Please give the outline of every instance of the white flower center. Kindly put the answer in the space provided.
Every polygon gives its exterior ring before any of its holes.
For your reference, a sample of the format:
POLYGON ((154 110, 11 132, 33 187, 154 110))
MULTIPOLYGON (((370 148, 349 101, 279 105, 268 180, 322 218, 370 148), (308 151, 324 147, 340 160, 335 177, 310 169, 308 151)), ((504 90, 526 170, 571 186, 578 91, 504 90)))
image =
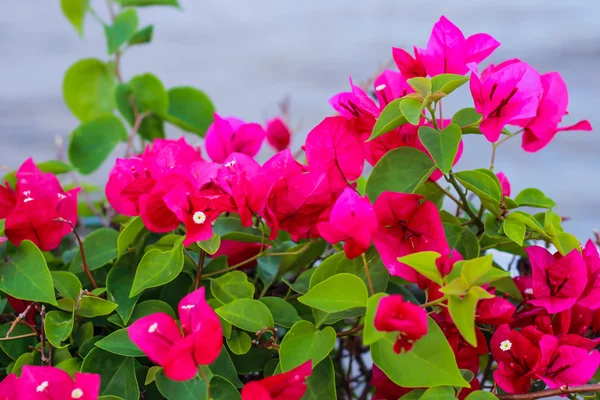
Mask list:
POLYGON ((81 389, 77 388, 73 390, 71 394, 71 398, 76 399, 80 399, 82 396, 83 398, 84 393, 81 389))
POLYGON ((154 322, 156 323, 154 323, 148 328, 148 332, 151 333, 155 333, 158 328, 158 323, 154 322))
POLYGON ((49 385, 48 381, 43 381, 38 387, 37 385, 36 392, 41 392, 45 391, 45 390, 49 385))
POLYGON ((181 309, 185 310, 189 310, 194 308, 196 306, 193 304, 189 304, 191 305, 187 305, 181 306, 181 309))
POLYGON ((524 291, 524 293, 529 295, 533 295, 533 289, 531 288, 526 288, 524 291))
POLYGON ((59 193, 58 194, 58 199, 61 200, 65 199, 67 196, 63 194, 59 193))
POLYGON ((236 163, 236 161, 235 160, 231 160, 230 162, 225 163, 224 167, 232 168, 236 163))
POLYGON ((193 215, 193 217, 192 217, 195 224, 203 224, 206 220, 206 215, 204 212, 200 211, 196 211, 193 215))
POLYGON ((385 84, 381 84, 377 86, 376 86, 375 90, 378 91, 380 91, 386 88, 387 86, 385 84))
POLYGON ((500 349, 504 352, 510 350, 512 347, 512 342, 509 340, 505 340, 500 343, 500 349))

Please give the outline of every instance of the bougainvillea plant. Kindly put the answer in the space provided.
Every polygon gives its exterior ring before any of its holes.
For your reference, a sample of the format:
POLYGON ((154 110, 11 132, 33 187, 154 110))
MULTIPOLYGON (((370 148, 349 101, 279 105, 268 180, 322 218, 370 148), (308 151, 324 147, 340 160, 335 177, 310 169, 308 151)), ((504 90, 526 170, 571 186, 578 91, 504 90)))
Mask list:
POLYGON ((554 396, 591 397, 600 387, 594 377, 600 364, 600 256, 593 240, 582 246, 577 238, 564 231, 553 200, 534 187, 511 194, 510 178, 494 169, 495 151, 507 140, 520 137, 525 152, 541 151, 559 131, 592 130, 587 120, 568 127, 560 125, 569 104, 566 86, 558 72, 541 73, 526 62, 514 59, 490 66, 479 66, 501 44, 482 33, 467 37, 444 16, 436 23, 426 47, 409 52, 396 48, 391 52, 398 69, 381 71, 368 85, 355 85, 331 98, 332 113, 308 133, 304 146, 294 153, 289 148, 291 131, 285 113, 262 123, 246 122, 216 111, 206 94, 192 87, 165 88, 157 77, 148 73, 124 78, 119 67, 128 49, 151 41, 154 26, 138 27, 137 6, 177 5, 177 0, 108 0, 109 20, 104 21, 85 0, 61 0, 63 12, 81 35, 86 15, 103 24, 110 61, 85 58, 67 70, 63 86, 66 105, 82 123, 69 135, 68 160, 29 160, 5 176, 0 190, 1 248, 0 399, 170 399, 260 400, 415 399, 523 400, 554 396), (490 167, 459 171, 461 157, 468 157, 466 136, 481 135, 491 143, 490 167), (95 172, 114 151, 119 154, 102 191, 76 177, 95 172), (441 108, 458 88, 470 92, 474 103, 445 119, 441 108), (177 139, 165 139, 165 125, 178 127, 188 135, 177 139), (265 140, 273 149, 264 163, 255 159, 265 140), (502 262, 501 253, 511 254, 519 264, 502 262))

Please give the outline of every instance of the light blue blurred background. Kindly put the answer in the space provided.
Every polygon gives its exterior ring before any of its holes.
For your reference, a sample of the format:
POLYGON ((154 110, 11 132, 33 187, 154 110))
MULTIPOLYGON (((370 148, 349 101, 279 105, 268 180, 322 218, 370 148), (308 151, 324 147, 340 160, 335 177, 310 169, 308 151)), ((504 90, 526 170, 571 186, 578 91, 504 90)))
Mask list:
MULTIPOLYGON (((600 127, 600 22, 600 2, 595 0, 388 0, 366 1, 334 0, 227 0, 217 1, 181 0, 183 10, 161 7, 140 9, 140 25, 155 24, 153 44, 130 49, 123 58, 122 70, 126 80, 136 73, 153 72, 168 86, 191 85, 205 90, 213 99, 220 113, 260 122, 277 112, 277 102, 286 95, 290 95, 293 123, 301 127, 293 142, 294 150, 299 147, 307 130, 331 113, 327 100, 333 94, 348 89, 348 75, 360 82, 367 79, 391 58, 391 47, 425 46, 434 22, 443 14, 459 26, 466 35, 483 31, 491 34, 503 44, 488 61, 496 62, 515 57, 525 60, 543 72, 556 70, 561 72, 570 89, 570 114, 565 121, 571 123, 585 118, 600 127)), ((40 161, 56 157, 55 136, 66 137, 78 124, 62 101, 61 88, 62 76, 67 67, 80 58, 89 57, 107 58, 102 28, 91 18, 86 18, 85 39, 80 39, 61 13, 58 0, 4 0, 0 5, 0 164, 15 168, 29 155, 40 161)), ((526 154, 520 148, 519 140, 509 141, 499 149, 495 165, 511 179, 514 193, 527 186, 539 187, 557 201, 559 214, 573 218, 564 226, 583 240, 591 236, 592 229, 600 226, 600 190, 598 185, 600 137, 597 132, 568 132, 559 136, 545 149, 535 154, 526 154)), ((468 136, 459 169, 488 166, 491 146, 483 139, 468 136)), ((463 89, 445 109, 446 113, 471 104, 467 91, 463 89)), ((100 184, 110 167, 109 163, 91 178, 100 184)), ((106 8, 103 0, 92 0, 92 5, 105 17, 106 8)), ((269 149, 264 149, 263 159, 269 155, 269 149)), ((199 142, 198 137, 190 136, 192 142, 199 142)), ((173 128, 169 136, 180 134, 173 128)))

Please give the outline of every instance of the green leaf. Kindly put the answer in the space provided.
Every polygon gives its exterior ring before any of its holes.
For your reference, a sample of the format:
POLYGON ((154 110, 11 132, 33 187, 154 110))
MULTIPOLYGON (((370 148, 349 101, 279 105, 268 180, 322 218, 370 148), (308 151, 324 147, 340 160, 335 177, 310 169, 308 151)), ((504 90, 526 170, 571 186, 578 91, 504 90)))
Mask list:
POLYGON ((306 383, 307 389, 305 394, 302 398, 302 400, 336 400, 337 398, 335 380, 335 373, 332 360, 329 356, 314 366, 311 375, 307 378, 306 383))
POLYGON ((487 272, 492 268, 493 258, 493 254, 489 254, 475 259, 464 261, 459 261, 457 269, 461 270, 460 271, 460 275, 468 285, 473 286, 478 286, 484 282, 480 282, 482 277, 486 276, 487 272))
POLYGON ((209 366, 212 372, 216 375, 223 377, 232 383, 235 387, 240 388, 244 385, 242 383, 239 379, 238 374, 229 354, 226 348, 223 346, 218 358, 209 366))
POLYGON ((113 302, 118 304, 116 311, 121 318, 124 324, 127 324, 141 295, 141 294, 131 297, 129 296, 135 277, 135 269, 129 267, 129 266, 119 263, 112 268, 108 274, 106 282, 108 294, 108 299, 113 302))
POLYGON ((280 268, 279 266, 278 275, 281 275, 288 271, 298 268, 302 268, 313 263, 316 260, 322 255, 325 249, 326 245, 325 241, 321 240, 315 242, 301 243, 288 249, 287 252, 292 253, 296 252, 298 254, 288 254, 281 257, 280 268))
POLYGON ((332 350, 336 341, 336 333, 334 329, 326 326, 323 330, 319 330, 311 323, 305 320, 296 322, 283 339, 280 346, 280 364, 282 372, 287 372, 297 367, 310 359, 315 366, 326 358, 332 350))
MULTIPOLYGON (((111 313, 117 308, 117 304, 98 297, 86 296, 82 296, 81 302, 77 311, 77 315, 88 318, 92 318, 100 316, 107 315, 111 313)), ((70 307, 65 310, 67 311, 73 311, 73 306, 72 301, 70 307)), ((59 300, 59 302, 59 308, 61 305, 59 300)))
POLYGON ((278 297, 263 297, 258 300, 268 307, 271 312, 273 316, 275 325, 287 328, 291 328, 296 321, 301 320, 296 309, 289 303, 283 299, 278 297))
POLYGON ((461 129, 463 133, 480 133, 479 129, 477 126, 482 119, 482 115, 477 112, 474 107, 470 107, 459 110, 452 118, 452 123, 458 125, 461 129))
POLYGON ((202 91, 192 87, 186 86, 184 87, 177 87, 169 89, 168 94, 168 100, 169 104, 167 113, 164 117, 169 122, 188 132, 192 132, 204 138, 206 131, 213 121, 215 108, 209 97, 202 91))
POLYGON ((440 91, 446 94, 449 94, 470 80, 468 76, 453 74, 439 74, 431 79, 432 89, 431 89, 433 93, 440 91))
MULTIPOLYGON (((3 340, 0 341, 0 347, 5 354, 13 360, 17 360, 23 353, 29 352, 31 348, 35 347, 38 339, 34 336, 19 339, 3 340)), ((33 333, 32 328, 23 324, 16 324, 9 337, 15 337, 33 333)), ((6 338, 7 334, 11 327, 12 323, 6 323, 1 325, 0 326, 0 338, 6 338)))
POLYGON ((213 255, 217 252, 219 248, 221 243, 221 239, 220 238, 217 234, 213 233, 212 238, 207 240, 196 242, 197 245, 209 255, 213 255))
POLYGON ((88 353, 83 362, 81 372, 95 373, 100 374, 101 380, 100 395, 115 395, 127 400, 139 400, 140 393, 135 372, 135 362, 134 358, 116 355, 98 348, 95 348, 88 353))
POLYGON ((215 310, 218 315, 225 320, 235 326, 246 331, 255 332, 268 327, 274 327, 273 317, 266 305, 259 301, 254 299, 242 298, 225 305, 215 310))
POLYGON ((64 348, 68 346, 68 344, 62 346, 62 341, 66 340, 70 336, 73 329, 73 314, 54 310, 47 313, 44 322, 44 330, 46 334, 46 337, 53 346, 57 348, 64 348))
POLYGON ((513 280, 509 277, 510 278, 506 278, 500 279, 494 282, 491 286, 495 287, 498 291, 507 294, 511 297, 519 302, 523 301, 523 297, 521 293, 516 286, 513 280))
POLYGON ((385 338, 371 345, 371 351, 374 363, 397 385, 408 387, 430 387, 445 386, 468 387, 469 385, 462 376, 458 368, 454 354, 443 333, 437 324, 433 319, 428 318, 428 333, 415 343, 414 347, 409 351, 398 355, 392 350, 397 334, 393 333, 388 333, 385 338))
POLYGON ((89 174, 97 170, 116 147, 120 141, 127 139, 127 132, 121 120, 111 114, 106 114, 87 121, 78 126, 71 134, 68 152, 70 162, 83 174, 89 174))
POLYGON ((240 393, 233 384, 226 379, 222 377, 215 375, 210 381, 210 395, 212 400, 241 400, 241 396, 240 393))
POLYGON ((153 366, 148 369, 148 371, 145 380, 144 385, 147 386, 155 381, 156 375, 161 369, 161 367, 157 366, 153 366))
POLYGON ((388 294, 384 293, 376 293, 368 299, 366 313, 364 321, 363 338, 363 343, 366 345, 370 345, 385 337, 388 333, 377 330, 374 325, 374 320, 379 301, 388 294))
POLYGON ((21 355, 14 363, 11 373, 13 373, 19 375, 23 372, 22 371, 23 366, 28 365, 34 365, 36 364, 35 360, 36 356, 34 352, 29 352, 21 355))
POLYGON ((492 176, 489 175, 490 171, 482 169, 475 169, 477 170, 463 171, 453 174, 465 188, 471 191, 478 196, 484 206, 496 216, 500 216, 500 204, 502 200, 502 193, 498 179, 491 173, 492 176))
POLYGON ((453 321, 461 334, 466 341, 473 346, 477 348, 477 340, 475 330, 475 312, 477 303, 479 299, 478 295, 474 291, 470 290, 464 297, 450 296, 448 300, 448 308, 453 321))
POLYGON ((133 218, 126 223, 121 231, 118 235, 117 242, 117 254, 118 260, 124 254, 126 253, 129 247, 134 241, 138 235, 145 227, 141 217, 138 216, 133 218))
POLYGON ((254 297, 255 287, 252 283, 248 282, 248 277, 243 271, 232 271, 218 278, 214 279, 209 283, 212 295, 223 304, 227 304, 239 299, 250 299, 254 297))
POLYGON ((476 235, 467 228, 449 223, 443 223, 445 233, 450 249, 456 249, 466 259, 478 258, 480 250, 480 245, 476 235))
POLYGON ((400 110, 399 105, 402 99, 395 99, 385 106, 385 107, 377 119, 372 131, 371 135, 367 140, 367 142, 387 133, 398 127, 407 123, 406 119, 400 110))
POLYGON ((143 290, 154 287, 161 286, 170 282, 177 277, 183 268, 184 260, 182 240, 180 238, 174 247, 168 251, 161 251, 157 249, 151 250, 144 254, 138 266, 129 297, 133 297, 141 293, 143 290))
POLYGON ((298 298, 300 302, 311 307, 330 313, 344 311, 352 308, 365 307, 368 297, 368 292, 365 284, 360 278, 355 275, 345 273, 341 273, 331 277, 313 287, 304 295, 298 298))
POLYGON ((282 279, 293 291, 297 293, 304 294, 308 292, 310 286, 310 282, 313 274, 315 273, 315 269, 309 269, 300 274, 293 284, 288 281, 284 278, 282 279))
POLYGON ((146 6, 152 6, 157 5, 172 6, 179 7, 178 0, 117 0, 123 6, 139 6, 137 7, 146 6))
POLYGON ((206 381, 198 375, 189 380, 183 381, 175 381, 168 378, 164 375, 164 371, 160 370, 156 375, 156 384, 161 394, 168 400, 208 400, 208 387, 206 381))
POLYGON ((55 364, 55 367, 63 370, 68 373, 69 373, 73 378, 75 373, 80 371, 82 363, 82 360, 78 358, 70 358, 55 364))
POLYGON ((471 392, 468 396, 467 396, 465 400, 497 400, 498 398, 493 393, 485 391, 479 390, 471 392))
POLYGON ((25 239, 19 246, 8 262, 0 261, 0 290, 18 299, 48 303, 53 305, 57 304, 54 291, 53 281, 47 266, 46 261, 42 253, 35 244, 25 239))
POLYGON ((413 125, 418 125, 420 120, 423 115, 422 113, 423 107, 423 103, 415 99, 402 99, 399 104, 400 111, 407 121, 413 125))
POLYGON ((427 180, 436 167, 432 160, 424 153, 416 149, 408 147, 401 147, 390 151, 383 156, 375 166, 370 175, 367 182, 366 193, 373 203, 382 192, 387 191, 409 193, 414 193, 420 185, 427 180))
POLYGON ((520 206, 524 206, 544 208, 552 208, 556 206, 556 203, 551 199, 546 196, 543 192, 538 189, 532 188, 528 188, 521 191, 515 198, 515 202, 520 206))
POLYGON ((434 160, 437 166, 444 174, 448 174, 452 167, 455 160, 459 145, 462 137, 462 133, 459 126, 454 124, 450 124, 441 132, 427 126, 420 127, 418 131, 419 138, 434 160))
POLYGON ((167 113, 169 100, 168 95, 162 83, 155 75, 148 73, 144 74, 133 77, 129 83, 129 87, 131 88, 134 100, 138 108, 139 112, 152 112, 162 116, 167 113))
POLYGON ((421 274, 442 286, 443 282, 442 277, 436 265, 436 260, 441 256, 439 253, 431 251, 425 251, 411 254, 403 257, 398 258, 398 261, 411 267, 421 274))
POLYGON ((111 353, 129 357, 144 357, 145 353, 138 348, 138 346, 133 343, 129 337, 127 329, 121 329, 114 332, 95 343, 96 346, 111 353))
POLYGON ((67 105, 76 117, 82 121, 87 121, 92 120, 104 114, 112 112, 115 107, 115 101, 114 97, 115 89, 115 76, 109 65, 97 59, 89 58, 78 61, 66 71, 63 81, 63 96, 67 105))
POLYGON ((503 223, 503 228, 506 236, 519 245, 523 247, 523 243, 526 231, 526 227, 524 223, 520 221, 512 219, 505 219, 503 223))
MULTIPOLYGON (((90 271, 100 268, 117 258, 118 254, 117 246, 117 242, 119 235, 118 231, 108 228, 101 228, 90 233, 83 241, 84 252, 86 257, 87 265, 90 271)), ((81 254, 77 251, 71 264, 70 271, 74 273, 79 273, 83 272, 81 254)))
POLYGON ((137 31, 128 41, 128 45, 132 46, 137 45, 145 44, 151 42, 153 35, 153 31, 154 27, 153 25, 149 25, 137 31))
POLYGON ((423 97, 427 97, 427 95, 431 93, 432 89, 432 81, 426 78, 422 77, 415 77, 407 80, 407 82, 416 92, 420 93, 423 97))
POLYGON ((246 354, 250 349, 252 345, 252 339, 247 333, 243 331, 233 330, 231 336, 231 338, 227 339, 227 343, 230 350, 235 354, 239 355, 246 354))
MULTIPOLYGON (((369 283, 362 258, 358 257, 350 260, 345 256, 344 252, 339 252, 325 259, 316 269, 308 270, 314 272, 310 278, 310 288, 311 288, 331 277, 337 274, 344 273, 349 273, 357 276, 362 279, 366 286, 369 283)), ((389 272, 382 262, 378 252, 374 247, 370 247, 365 254, 373 287, 374 292, 383 292, 387 286, 389 276, 389 272)))
POLYGON ((89 5, 89 0, 61 0, 61 8, 64 15, 71 23, 76 30, 80 36, 83 36, 83 27, 84 19, 88 9, 89 5))
POLYGON ((508 220, 514 220, 519 221, 526 225, 529 229, 533 231, 541 234, 547 237, 545 230, 537 220, 529 214, 521 211, 513 211, 505 218, 508 220))
POLYGON ((573 235, 566 232, 561 232, 556 235, 552 237, 552 242, 557 248, 562 255, 565 255, 575 249, 580 249, 580 244, 578 239, 573 235))
POLYGON ((119 50, 121 46, 128 42, 135 34, 139 23, 137 12, 134 8, 128 8, 116 16, 112 25, 105 25, 104 30, 107 43, 108 53, 109 55, 114 53, 119 50))
POLYGON ((455 391, 453 387, 447 386, 442 386, 440 387, 435 387, 427 389, 421 396, 419 400, 455 400, 455 391))
POLYGON ((82 287, 81 283, 77 277, 73 274, 69 272, 65 271, 51 271, 51 275, 54 285, 56 289, 62 296, 76 301, 81 291, 82 287))

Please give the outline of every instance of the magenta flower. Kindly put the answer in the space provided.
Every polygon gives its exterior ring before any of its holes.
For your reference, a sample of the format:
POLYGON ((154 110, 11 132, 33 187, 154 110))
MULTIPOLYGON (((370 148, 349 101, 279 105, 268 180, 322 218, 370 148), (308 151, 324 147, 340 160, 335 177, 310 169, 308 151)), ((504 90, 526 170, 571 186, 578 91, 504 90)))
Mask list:
POLYGON ((544 335, 539 342, 542 358, 543 370, 539 371, 540 378, 551 388, 558 388, 565 385, 572 386, 577 386, 585 384, 592 378, 600 365, 600 354, 596 349, 590 353, 590 350, 576 347, 569 345, 562 345, 556 337, 549 335, 544 335))
POLYGON ((290 144, 291 138, 291 132, 289 128, 282 118, 277 117, 270 120, 266 122, 266 138, 268 143, 277 151, 282 151, 288 148, 290 144))
POLYGON ((31 241, 44 251, 49 251, 58 247, 63 237, 71 232, 71 226, 67 223, 55 221, 59 218, 69 221, 74 227, 77 223, 77 196, 80 188, 64 191, 55 175, 42 172, 30 158, 21 165, 16 174, 16 186, 13 191, 8 185, 6 187, 0 186, 0 219, 5 218, 5 235, 11 242, 17 246, 24 240, 31 241))
POLYGON ((197 365, 207 365, 213 362, 219 355, 222 347, 222 329, 218 317, 205 300, 205 289, 202 287, 183 298, 178 305, 178 309, 183 335, 175 320, 167 314, 163 313, 152 314, 135 321, 128 329, 130 339, 154 362, 164 368, 165 375, 173 380, 181 381, 188 380, 197 375, 197 365))
POLYGON ((82 373, 76 372, 74 381, 68 373, 60 369, 51 367, 26 366, 23 367, 21 375, 17 382, 15 378, 10 378, 16 382, 18 397, 8 398, 12 399, 49 400, 79 399, 82 400, 97 400, 99 395, 100 387, 100 375, 96 374, 82 373))
POLYGON ((319 223, 317 227, 320 234, 327 242, 334 244, 345 240, 344 251, 348 259, 352 259, 364 253, 370 245, 372 236, 377 229, 377 221, 375 213, 371 204, 367 197, 360 197, 352 188, 346 188, 334 204, 328 221, 319 223))
POLYGON ((392 47, 392 55, 395 62, 401 74, 408 79, 415 77, 423 77, 427 76, 427 71, 426 71, 420 56, 419 51, 416 46, 413 47, 414 57, 404 50, 404 49, 392 47))
POLYGON ((214 222, 221 213, 235 210, 234 206, 229 195, 217 189, 205 189, 195 194, 191 193, 186 185, 179 185, 174 188, 163 196, 165 204, 177 217, 180 222, 184 223, 186 230, 186 235, 183 244, 187 246, 194 242, 207 240, 212 237, 212 227, 214 222))
POLYGON ((582 294, 580 299, 577 301, 577 305, 583 307, 593 310, 600 308, 600 256, 596 247, 596 246, 592 240, 588 240, 582 251, 582 255, 587 268, 587 274, 588 280, 587 285, 582 294))
POLYGON ((513 316, 516 310, 516 306, 506 299, 499 297, 492 297, 494 298, 480 300, 477 305, 476 318, 477 323, 494 325, 496 326, 504 324, 508 324, 512 322, 513 316))
POLYGON ((172 211, 166 203, 165 198, 170 191, 179 186, 185 187, 188 192, 193 193, 196 189, 192 183, 187 179, 179 175, 167 175, 156 182, 152 189, 149 193, 140 195, 139 202, 140 215, 146 227, 153 232, 162 233, 171 231, 179 227, 180 221, 176 214, 172 211))
POLYGON ((265 130, 258 123, 246 123, 239 119, 231 117, 227 118, 223 118, 215 113, 213 124, 208 128, 205 139, 205 144, 208 155, 214 161, 223 164, 232 153, 241 153, 253 158, 258 152, 266 136, 265 130))
POLYGON ((343 116, 348 119, 363 117, 374 121, 379 115, 381 111, 375 102, 359 87, 353 84, 351 77, 350 80, 351 92, 342 92, 332 96, 329 100, 330 105, 343 116))
POLYGON ((505 174, 502 172, 497 172, 496 175, 500 183, 500 186, 502 191, 502 195, 506 197, 510 197, 511 191, 511 186, 509 181, 505 174))
POLYGON ((470 80, 470 87, 477 112, 483 114, 480 130, 490 142, 496 142, 500 136, 505 124, 517 124, 522 120, 535 117, 542 92, 542 86, 539 73, 526 63, 513 58, 498 65, 491 65, 482 72, 480 77, 473 71, 470 80))
POLYGON ((520 331, 512 330, 506 325, 501 325, 495 332, 490 341, 491 352, 494 359, 498 364, 498 368, 494 372, 494 380, 506 393, 527 393, 531 385, 531 380, 537 378, 536 374, 539 368, 538 364, 541 354, 538 345, 540 334, 532 327, 527 327, 520 331))
POLYGON ((267 183, 262 172, 261 166, 251 157, 241 153, 231 153, 225 160, 225 162, 218 172, 216 180, 220 188, 231 197, 242 222, 243 226, 250 226, 253 222, 252 218, 254 214, 263 215, 265 202, 264 196, 267 189, 267 183))
POLYGON ((13 372, 3 379, 0 383, 0 400, 18 400, 18 378, 13 372))
POLYGON ((242 400, 300 400, 304 395, 307 389, 305 381, 312 373, 312 361, 310 360, 303 364, 287 372, 278 374, 259 380, 251 381, 244 386, 241 392, 242 400))
POLYGON ((440 74, 449 73, 463 75, 468 72, 467 64, 472 63, 478 64, 490 55, 499 45, 501 44, 488 34, 480 33, 473 35, 466 39, 460 29, 445 17, 443 15, 434 26, 426 49, 419 49, 418 52, 423 65, 429 76, 435 76, 440 74))
POLYGON ((410 93, 414 93, 414 89, 408 84, 406 77, 399 72, 389 70, 385 70, 374 80, 374 86, 375 94, 378 100, 379 106, 381 109, 394 100, 405 96, 410 93))
POLYGON ((427 334, 428 328, 427 314, 424 309, 414 304, 404 301, 401 295, 391 295, 382 298, 378 305, 374 321, 375 328, 380 331, 391 332, 399 332, 394 345, 394 352, 399 354, 404 351, 410 351, 417 340, 427 334))
POLYGON ((375 200, 374 209, 379 225, 378 229, 373 238, 374 244, 381 256, 382 261, 392 275, 401 277, 414 283, 418 282, 418 273, 412 268, 399 262, 398 258, 412 253, 424 251, 435 251, 441 254, 448 254, 449 250, 439 212, 433 203, 423 199, 421 195, 388 192, 384 192, 375 200))
POLYGON ((326 174, 331 191, 335 193, 344 189, 361 176, 365 159, 363 142, 360 135, 356 134, 352 122, 341 116, 326 118, 318 125, 309 132, 304 149, 306 154, 309 170, 326 174))
POLYGON ((558 253, 554 255, 544 248, 539 246, 531 246, 526 249, 532 268, 533 295, 534 299, 529 301, 530 304, 544 308, 551 314, 557 313, 573 306, 582 294, 588 283, 586 263, 577 249, 562 257, 558 253))
POLYGON ((558 126, 562 119, 567 113, 568 99, 568 93, 566 85, 559 73, 555 72, 552 72, 541 75, 541 80, 543 91, 537 110, 537 114, 533 117, 519 122, 518 125, 524 128, 524 132, 522 146, 525 151, 531 152, 535 152, 546 146, 554 137, 559 131, 568 131, 577 130, 588 131, 592 130, 591 124, 587 121, 581 121, 571 126, 561 127, 558 126))

